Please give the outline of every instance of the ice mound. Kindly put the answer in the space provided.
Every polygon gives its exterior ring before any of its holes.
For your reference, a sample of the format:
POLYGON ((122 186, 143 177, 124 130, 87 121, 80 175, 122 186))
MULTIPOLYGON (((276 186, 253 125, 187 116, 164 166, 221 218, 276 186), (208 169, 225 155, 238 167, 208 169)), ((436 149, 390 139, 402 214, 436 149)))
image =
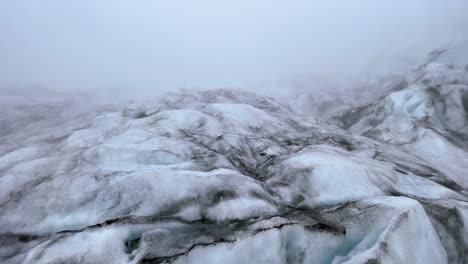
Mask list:
POLYGON ((468 57, 459 56, 456 64, 447 64, 447 57, 453 56, 452 51, 434 51, 426 63, 418 67, 407 75, 405 85, 396 87, 393 91, 381 99, 370 104, 346 111, 331 119, 338 125, 353 132, 387 143, 398 146, 404 151, 414 154, 428 163, 464 188, 468 188, 467 172, 468 168, 468 57))

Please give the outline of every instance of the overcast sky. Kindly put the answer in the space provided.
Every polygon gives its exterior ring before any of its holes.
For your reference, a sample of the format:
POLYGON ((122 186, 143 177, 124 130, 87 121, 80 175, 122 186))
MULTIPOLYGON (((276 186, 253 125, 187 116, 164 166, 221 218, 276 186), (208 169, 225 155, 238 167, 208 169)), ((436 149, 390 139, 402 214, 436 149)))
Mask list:
POLYGON ((204 88, 237 87, 248 89, 286 89, 299 79, 326 79, 344 83, 357 79, 364 79, 377 73, 404 70, 429 50, 468 36, 468 0, 358 0, 354 1, 272 0, 186 0, 139 0, 135 1, 99 0, 54 1, 50 0, 0 0, 0 86, 23 85, 42 85, 56 89, 123 90, 131 94, 143 91, 148 94, 180 88, 204 88))

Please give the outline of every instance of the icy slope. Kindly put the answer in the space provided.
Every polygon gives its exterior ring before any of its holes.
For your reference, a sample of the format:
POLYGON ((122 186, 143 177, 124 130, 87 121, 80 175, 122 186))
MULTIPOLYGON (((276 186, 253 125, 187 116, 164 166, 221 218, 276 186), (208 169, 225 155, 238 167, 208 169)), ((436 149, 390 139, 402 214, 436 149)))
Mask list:
POLYGON ((333 118, 334 122, 348 130, 396 146, 423 159, 437 169, 466 189, 468 184, 468 57, 459 56, 454 59, 453 51, 435 51, 430 55, 428 62, 408 74, 405 85, 399 87, 381 99, 370 104, 347 111, 333 118), (447 61, 455 61, 457 64, 448 64, 447 61))
POLYGON ((466 251, 468 239, 468 199, 461 186, 423 160, 389 145, 364 137, 353 135, 338 128, 295 113, 272 99, 226 89, 194 93, 179 93, 145 105, 130 105, 119 111, 100 109, 93 115, 45 123, 2 136, 2 142, 11 142, 0 159, 0 263, 325 263, 462 263, 467 261, 466 251))

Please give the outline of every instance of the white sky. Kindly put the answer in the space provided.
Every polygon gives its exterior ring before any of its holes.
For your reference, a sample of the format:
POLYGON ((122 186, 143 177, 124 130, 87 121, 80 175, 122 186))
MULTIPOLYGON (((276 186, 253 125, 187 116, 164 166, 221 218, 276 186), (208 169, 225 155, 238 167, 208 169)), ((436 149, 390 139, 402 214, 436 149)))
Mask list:
POLYGON ((0 0, 0 87, 15 85, 42 85, 56 89, 121 90, 130 94, 144 92, 148 94, 180 88, 206 88, 237 87, 249 89, 285 89, 298 79, 310 79, 312 85, 320 85, 311 81, 324 79, 343 84, 384 72, 404 70, 429 50, 468 36, 468 0, 369 0, 342 1, 284 0, 165 0, 78 0, 74 1, 52 0, 0 0))

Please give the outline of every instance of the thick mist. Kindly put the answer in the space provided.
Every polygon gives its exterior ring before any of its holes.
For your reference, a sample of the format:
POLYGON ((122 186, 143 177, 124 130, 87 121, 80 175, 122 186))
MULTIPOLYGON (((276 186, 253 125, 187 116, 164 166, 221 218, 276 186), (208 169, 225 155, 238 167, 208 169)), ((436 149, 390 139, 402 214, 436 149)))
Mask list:
POLYGON ((398 74, 419 63, 425 55, 434 48, 447 47, 464 39, 468 34, 468 2, 463 0, 331 1, 272 1, 262 0, 216 1, 212 0, 192 1, 63 1, 44 0, 40 1, 1 1, 0 7, 0 88, 11 91, 25 88, 39 90, 45 87, 61 92, 84 91, 127 99, 152 97, 179 88, 193 89, 238 88, 279 96, 294 93, 342 93, 369 80, 389 74, 398 74))

